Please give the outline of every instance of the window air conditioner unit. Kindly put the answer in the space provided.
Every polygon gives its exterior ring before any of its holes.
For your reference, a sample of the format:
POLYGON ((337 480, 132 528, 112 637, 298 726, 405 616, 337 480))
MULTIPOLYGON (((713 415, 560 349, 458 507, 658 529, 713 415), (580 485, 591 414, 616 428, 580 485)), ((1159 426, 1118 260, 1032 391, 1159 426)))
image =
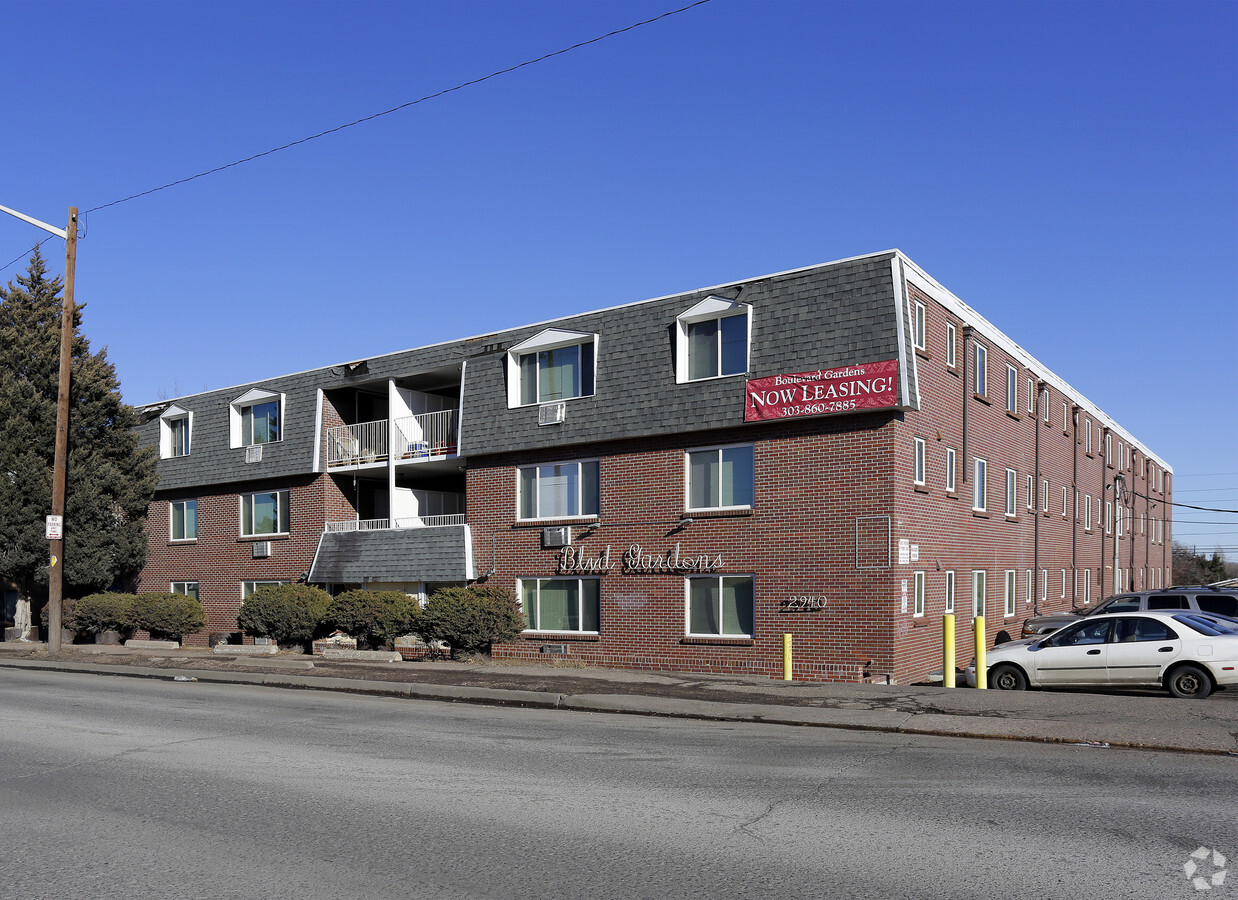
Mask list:
POLYGON ((270 541, 260 541, 252 543, 252 558, 257 559, 271 557, 271 545, 270 541))
POLYGON ((571 544, 571 530, 570 526, 544 528, 542 532, 542 538, 543 548, 557 548, 567 546, 571 544))
POLYGON ((554 403, 545 404, 539 407, 539 425, 549 425, 560 424, 565 421, 566 407, 566 401, 559 401, 554 403))
POLYGON ((247 446, 245 458, 246 463, 256 463, 262 461, 262 444, 247 446))

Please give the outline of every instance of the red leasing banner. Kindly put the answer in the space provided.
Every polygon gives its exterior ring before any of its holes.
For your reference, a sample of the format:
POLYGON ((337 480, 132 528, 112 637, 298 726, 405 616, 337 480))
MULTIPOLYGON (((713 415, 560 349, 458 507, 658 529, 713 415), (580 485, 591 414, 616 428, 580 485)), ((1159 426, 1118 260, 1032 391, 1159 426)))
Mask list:
POLYGON ((893 359, 832 369, 780 375, 746 381, 745 421, 758 421, 895 407, 897 399, 898 361, 893 359))

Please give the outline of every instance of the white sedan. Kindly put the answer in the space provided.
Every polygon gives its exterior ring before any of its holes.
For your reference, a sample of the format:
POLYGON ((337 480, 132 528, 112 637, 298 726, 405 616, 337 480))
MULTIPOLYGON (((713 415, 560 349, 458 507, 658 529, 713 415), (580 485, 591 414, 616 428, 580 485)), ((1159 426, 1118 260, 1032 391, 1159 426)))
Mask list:
MULTIPOLYGON (((1180 610, 1114 614, 1083 619, 1044 637, 1002 643, 986 653, 988 687, 1000 690, 1021 690, 1031 687, 1163 687, 1176 697, 1202 699, 1216 688, 1238 683, 1238 622, 1209 614, 1180 610)), ((967 683, 975 686, 975 663, 966 670, 967 683)))

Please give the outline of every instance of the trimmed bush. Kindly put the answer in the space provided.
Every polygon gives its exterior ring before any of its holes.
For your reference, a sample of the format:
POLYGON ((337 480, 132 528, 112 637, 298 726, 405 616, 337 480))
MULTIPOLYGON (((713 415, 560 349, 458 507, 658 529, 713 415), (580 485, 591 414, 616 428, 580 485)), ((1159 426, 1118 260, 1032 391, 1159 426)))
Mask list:
MULTIPOLYGON (((62 620, 62 629, 73 631, 77 630, 73 622, 73 615, 77 600, 65 596, 62 600, 61 614, 62 620)), ((45 603, 41 611, 40 615, 42 627, 45 634, 49 631, 49 612, 50 604, 45 603)))
POLYGON ((523 613, 512 591, 493 587, 473 586, 443 588, 433 594, 417 617, 416 630, 428 644, 439 639, 450 645, 452 658, 456 658, 459 653, 489 652, 492 644, 511 640, 525 628, 523 613))
POLYGON ((147 630, 153 639, 162 640, 181 641, 184 635, 200 631, 208 624, 205 610, 196 598, 182 594, 155 592, 138 594, 131 607, 131 621, 134 627, 147 630))
POLYGON ((418 609, 417 601, 398 591, 379 591, 353 590, 342 593, 331 599, 324 618, 325 630, 338 629, 356 638, 360 647, 376 648, 385 644, 399 636, 413 631, 418 609))
POLYGON ((244 603, 237 618, 238 628, 254 636, 272 638, 280 645, 304 645, 312 639, 319 628, 331 598, 325 591, 302 584, 288 585, 269 585, 258 588, 244 603))
POLYGON ((96 635, 105 631, 116 631, 128 634, 132 629, 132 607, 136 598, 130 594, 104 592, 88 595, 78 600, 73 611, 71 627, 76 631, 96 635))

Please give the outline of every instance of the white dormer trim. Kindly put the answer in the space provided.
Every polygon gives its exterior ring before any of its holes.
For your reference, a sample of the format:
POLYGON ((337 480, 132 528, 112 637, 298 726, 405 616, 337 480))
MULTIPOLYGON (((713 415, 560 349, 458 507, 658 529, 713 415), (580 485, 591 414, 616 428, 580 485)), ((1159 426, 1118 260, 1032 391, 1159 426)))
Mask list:
POLYGON ((248 391, 230 403, 229 418, 229 429, 230 447, 235 448, 243 446, 242 425, 242 408, 273 400, 277 400, 279 405, 279 419, 280 439, 282 440, 285 423, 285 394, 262 389, 256 388, 248 391))
MULTIPOLYGON (((676 383, 688 383, 689 379, 688 340, 688 324, 742 314, 746 315, 745 364, 745 374, 750 367, 751 339, 753 324, 753 306, 747 304, 714 295, 710 295, 676 316, 676 383)), ((727 374, 714 377, 732 377, 727 374)))
POLYGON ((548 328, 518 344, 509 348, 506 355, 508 408, 516 408, 526 404, 521 404, 521 389, 519 360, 521 356, 557 348, 589 343, 593 345, 595 392, 596 388, 599 337, 596 333, 554 328, 548 328))
POLYGON ((189 447, 186 452, 186 456, 192 451, 193 435, 193 412, 175 405, 169 407, 160 414, 160 459, 173 458, 172 423, 179 420, 186 420, 189 432, 189 447))

